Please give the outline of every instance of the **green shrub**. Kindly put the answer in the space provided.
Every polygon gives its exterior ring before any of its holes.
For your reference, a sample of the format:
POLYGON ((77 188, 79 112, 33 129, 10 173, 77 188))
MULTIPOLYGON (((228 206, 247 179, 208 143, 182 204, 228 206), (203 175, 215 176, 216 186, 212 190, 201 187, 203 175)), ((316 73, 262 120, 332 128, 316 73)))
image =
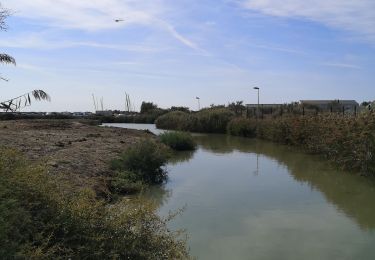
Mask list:
MULTIPOLYGON (((119 159, 112 160, 112 169, 118 171, 128 176, 131 172, 131 176, 126 178, 135 182, 139 181, 148 184, 158 184, 163 182, 166 180, 167 176, 166 172, 163 168, 167 162, 169 154, 167 149, 164 145, 156 143, 157 142, 147 139, 136 144, 121 155, 119 159)), ((116 176, 119 177, 120 175, 116 176)))
POLYGON ((155 122, 156 126, 161 129, 177 130, 184 131, 196 132, 209 133, 225 133, 226 131, 227 125, 234 116, 233 112, 225 108, 216 108, 214 109, 205 109, 193 114, 194 113, 189 114, 184 112, 178 111, 174 111, 166 114, 158 118, 155 122))
POLYGON ((228 123, 227 129, 227 133, 231 135, 237 136, 248 137, 256 137, 257 126, 257 122, 256 121, 244 118, 235 118, 228 123))
POLYGON ((138 176, 136 176, 133 172, 125 171, 119 171, 121 172, 116 172, 116 175, 112 178, 111 183, 111 188, 114 193, 121 194, 130 194, 139 193, 143 189, 145 185, 142 181, 138 180, 138 176))
POLYGON ((224 108, 220 108, 218 109, 208 109, 202 110, 199 112, 195 114, 195 119, 196 118, 194 127, 196 132, 211 133, 225 133, 227 128, 228 123, 235 117, 234 113, 228 109, 224 108))
POLYGON ((157 118, 155 122, 157 128, 171 130, 192 131, 192 118, 190 114, 184 112, 178 111, 173 111, 168 113, 157 118))
POLYGON ((120 201, 110 207, 103 201, 97 199, 96 195, 92 190, 84 189, 74 192, 68 192, 70 185, 48 174, 44 167, 31 165, 16 152, 7 150, 0 150, 0 259, 185 259, 188 255, 185 240, 180 238, 177 233, 172 232, 167 229, 166 220, 160 219, 155 212, 153 206, 141 201, 120 201))
POLYGON ((283 118, 260 120, 257 131, 257 137, 268 140, 285 144, 299 146, 310 152, 324 155, 326 157, 331 160, 344 169, 358 171, 367 174, 375 174, 375 114, 363 114, 357 117, 332 114, 327 115, 309 116, 292 116, 283 118))
POLYGON ((160 135, 159 135, 161 142, 175 150, 180 151, 189 150, 193 150, 196 148, 196 144, 191 134, 184 132, 167 132, 160 135))

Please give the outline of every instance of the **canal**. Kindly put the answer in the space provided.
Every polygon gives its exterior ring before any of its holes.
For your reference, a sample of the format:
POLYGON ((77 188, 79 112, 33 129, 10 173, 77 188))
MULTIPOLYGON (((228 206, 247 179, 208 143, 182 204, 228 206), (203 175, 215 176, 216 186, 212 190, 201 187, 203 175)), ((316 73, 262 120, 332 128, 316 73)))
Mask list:
MULTIPOLYGON (((194 152, 183 152, 176 155, 168 165, 169 181, 162 187, 153 187, 144 196, 155 201, 159 206, 159 215, 166 216, 169 212, 184 208, 183 212, 170 223, 171 229, 186 229, 192 254, 199 259, 375 259, 375 180, 338 170, 318 156, 308 155, 294 148, 257 140, 223 135, 193 135, 198 144, 198 149, 194 152)), ((145 128, 155 131, 154 125, 132 125, 132 128, 145 128)), ((124 124, 116 127, 131 127, 124 124)))

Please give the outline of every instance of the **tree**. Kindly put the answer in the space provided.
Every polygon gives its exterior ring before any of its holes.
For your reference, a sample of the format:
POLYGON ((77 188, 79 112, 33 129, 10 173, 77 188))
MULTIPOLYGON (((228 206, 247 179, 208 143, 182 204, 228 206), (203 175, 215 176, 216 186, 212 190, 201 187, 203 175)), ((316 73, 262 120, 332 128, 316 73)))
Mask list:
MULTIPOLYGON (((43 100, 51 101, 48 94, 42 90, 33 90, 33 91, 0 103, 0 110, 5 110, 6 112, 10 111, 14 112, 15 111, 19 111, 21 108, 26 107, 31 105, 31 97, 38 101, 43 100)), ((7 31, 7 26, 5 20, 10 14, 9 10, 4 9, 0 2, 0 30, 7 31)), ((0 53, 0 63, 7 64, 11 64, 16 65, 16 61, 13 57, 9 55, 4 53, 0 53)), ((7 81, 9 80, 0 75, 0 80, 7 81)))
POLYGON ((147 113, 152 111, 153 110, 157 109, 157 105, 151 102, 142 102, 141 109, 141 114, 147 113))
POLYGON ((247 110, 245 109, 247 108, 243 105, 243 101, 235 101, 237 102, 233 102, 228 105, 228 108, 236 114, 236 116, 238 116, 242 115, 243 111, 247 110))

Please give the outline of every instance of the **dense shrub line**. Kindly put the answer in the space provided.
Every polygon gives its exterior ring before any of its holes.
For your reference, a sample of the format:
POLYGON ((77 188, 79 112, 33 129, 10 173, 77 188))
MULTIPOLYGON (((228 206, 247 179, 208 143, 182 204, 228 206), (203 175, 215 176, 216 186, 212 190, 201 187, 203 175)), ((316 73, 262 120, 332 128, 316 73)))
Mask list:
POLYGON ((228 123, 227 129, 227 133, 231 135, 237 136, 248 137, 256 137, 257 133, 257 125, 256 121, 247 119, 242 117, 240 118, 236 118, 232 120, 228 123))
POLYGON ((309 152, 323 155, 344 169, 356 171, 366 174, 375 174, 375 114, 371 113, 364 113, 357 116, 345 116, 338 114, 324 114, 305 116, 289 116, 273 118, 267 118, 263 120, 249 119, 242 117, 235 117, 227 109, 219 109, 209 110, 193 114, 178 112, 172 112, 162 116, 155 121, 158 128, 181 130, 208 133, 222 133, 226 132, 231 135, 247 137, 255 137, 284 144, 298 146, 309 152))
POLYGON ((171 112, 161 116, 154 122, 158 128, 185 131, 195 132, 214 133, 225 133, 228 124, 230 120, 234 118, 234 113, 228 109, 222 108, 216 109, 205 109, 200 111, 196 113, 189 113, 178 111, 171 112))
POLYGON ((258 121, 257 137, 263 139, 285 144, 299 146, 312 153, 321 154, 333 161, 342 168, 349 170, 359 171, 366 174, 375 174, 375 116, 371 114, 364 114, 357 117, 349 116, 345 117, 331 114, 333 115, 327 115, 290 117, 258 121))
POLYGON ((185 240, 167 229, 165 220, 159 218, 151 205, 138 201, 128 202, 123 200, 109 206, 106 202, 99 200, 93 191, 88 189, 73 193, 66 192, 69 185, 60 180, 55 176, 50 176, 42 166, 32 166, 15 151, 0 149, 0 259, 180 259, 188 257, 185 240))

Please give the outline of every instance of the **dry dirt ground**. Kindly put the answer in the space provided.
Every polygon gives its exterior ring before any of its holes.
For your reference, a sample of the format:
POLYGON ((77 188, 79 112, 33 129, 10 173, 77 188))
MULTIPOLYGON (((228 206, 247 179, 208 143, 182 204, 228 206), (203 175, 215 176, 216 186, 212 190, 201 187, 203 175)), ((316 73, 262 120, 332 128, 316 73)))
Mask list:
POLYGON ((85 187, 90 186, 99 193, 106 193, 106 187, 105 182, 111 174, 110 165, 110 161, 118 156, 129 147, 135 143, 141 138, 152 137, 152 135, 143 131, 116 128, 112 128, 89 125, 89 121, 57 120, 21 120, 17 121, 0 121, 0 147, 5 147, 14 148, 25 154, 27 158, 35 162, 40 162, 46 165, 48 170, 51 174, 57 174, 71 183, 72 188, 85 187))

